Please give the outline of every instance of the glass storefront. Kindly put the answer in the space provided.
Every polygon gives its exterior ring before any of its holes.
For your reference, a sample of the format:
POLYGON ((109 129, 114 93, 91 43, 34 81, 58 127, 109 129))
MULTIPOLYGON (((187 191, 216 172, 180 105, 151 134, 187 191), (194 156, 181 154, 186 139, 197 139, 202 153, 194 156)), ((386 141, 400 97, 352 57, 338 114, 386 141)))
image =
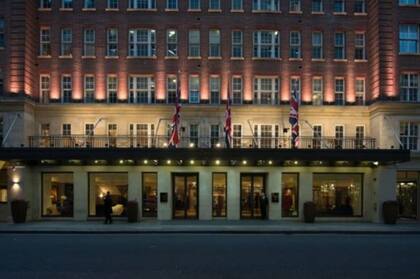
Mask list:
POLYGON ((315 173, 313 176, 313 199, 316 205, 317 212, 317 216, 346 217, 351 217, 362 216, 362 202, 363 180, 363 174, 341 173, 315 173))
POLYGON ((7 187, 8 181, 8 177, 7 170, 5 169, 1 170, 0 171, 0 203, 7 203, 8 201, 8 185, 7 187))
POLYGON ((283 173, 282 176, 282 217, 299 217, 299 204, 298 200, 299 194, 299 173, 283 173))
POLYGON ((73 217, 74 186, 73 188, 73 173, 42 173, 42 215, 45 216, 68 217, 73 217))
POLYGON ((420 173, 411 171, 398 171, 397 174, 397 183, 396 192, 397 200, 399 204, 399 213, 400 217, 404 218, 408 218, 417 219, 417 210, 418 200, 417 196, 418 190, 418 184, 420 177, 420 173))
POLYGON ((261 202, 262 194, 265 193, 265 174, 241 174, 241 218, 262 218, 262 213, 261 202))
POLYGON ((198 174, 191 174, 177 173, 173 175, 173 217, 176 219, 198 219, 198 174))
POLYGON ((213 173, 212 178, 212 212, 213 217, 226 217, 227 213, 227 174, 225 173, 213 173))
POLYGON ((157 173, 143 173, 142 176, 142 207, 143 217, 157 217, 157 173))
POLYGON ((126 216, 126 209, 128 194, 128 173, 89 173, 89 216, 103 217, 105 212, 104 211, 104 198, 109 191, 112 201, 112 216, 126 216))

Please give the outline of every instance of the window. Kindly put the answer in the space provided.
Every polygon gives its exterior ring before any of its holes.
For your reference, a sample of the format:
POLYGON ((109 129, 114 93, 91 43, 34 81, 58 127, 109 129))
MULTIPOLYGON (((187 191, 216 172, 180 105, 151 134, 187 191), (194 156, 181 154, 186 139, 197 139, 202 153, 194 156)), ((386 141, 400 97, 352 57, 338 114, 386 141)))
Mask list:
POLYGON ((312 145, 314 149, 319 149, 323 146, 321 146, 322 134, 322 126, 318 125, 313 125, 312 130, 313 128, 313 134, 312 145))
POLYGON ((313 105, 322 105, 323 103, 323 81, 322 77, 314 77, 312 80, 312 99, 313 105))
POLYGON ((301 0, 289 0, 289 11, 293 13, 294 12, 300 13, 301 11, 301 0))
POLYGON ((243 56, 243 33, 244 32, 235 30, 236 31, 232 31, 232 57, 237 58, 242 58, 243 56))
POLYGON ((233 77, 232 80, 232 96, 231 96, 233 105, 234 104, 241 104, 242 102, 242 96, 243 86, 242 77, 233 77))
POLYGON ((400 6, 409 5, 420 5, 420 1, 418 0, 399 0, 399 4, 400 6))
POLYGON ((189 46, 188 56, 193 57, 200 57, 200 31, 198 30, 190 30, 189 33, 189 37, 188 48, 189 46))
POLYGON ((95 30, 91 29, 88 29, 84 30, 84 56, 88 57, 92 57, 95 56, 95 30))
POLYGON ((104 208, 104 199, 108 192, 110 193, 112 201, 112 216, 126 216, 126 209, 128 197, 128 173, 89 173, 89 216, 102 217, 105 215, 104 208))
POLYGON ((232 136, 233 142, 233 148, 241 148, 242 146, 242 125, 238 124, 234 124, 233 127, 233 132, 232 136))
POLYGON ((129 125, 130 145, 132 147, 153 147, 151 143, 155 144, 151 141, 154 139, 154 124, 146 124, 139 123, 135 124, 131 124, 129 125))
POLYGON ((65 136, 71 136, 71 125, 72 124, 66 123, 62 125, 62 135, 65 136))
POLYGON ((0 17, 0 48, 4 48, 5 46, 5 22, 4 18, 0 17))
POLYGON ((301 36, 299 31, 291 31, 290 34, 290 58, 295 59, 300 59, 301 57, 301 36))
POLYGON ((279 58, 279 40, 280 40, 278 31, 258 31, 253 33, 254 43, 254 48, 253 52, 255 57, 260 58, 279 58))
POLYGON ((345 51, 345 33, 343 32, 336 32, 334 36, 334 59, 341 60, 345 59, 346 58, 345 51))
POLYGON ((95 9, 95 0, 84 0, 84 9, 95 9))
POLYGON ((209 33, 209 57, 219 57, 221 56, 220 45, 220 30, 210 30, 209 33))
POLYGON ((312 0, 312 12, 315 13, 322 13, 323 11, 323 0, 312 0))
POLYGON ((213 173, 212 176, 212 216, 215 217, 226 217, 227 215, 227 174, 225 173, 213 173))
POLYGON ((343 147, 344 139, 344 126, 340 125, 336 125, 335 128, 335 148, 340 149, 344 148, 343 147))
POLYGON ((216 147, 219 143, 220 134, 220 130, 219 125, 215 124, 217 125, 210 125, 210 145, 212 148, 216 147))
POLYGON ((62 94, 62 102, 67 103, 71 102, 72 100, 72 77, 69 75, 63 75, 62 78, 61 86, 62 94))
POLYGON ((200 83, 199 76, 190 76, 189 81, 189 103, 194 103, 196 104, 200 102, 200 83))
POLYGON ((63 56, 71 56, 72 54, 72 30, 68 28, 64 28, 66 29, 61 29, 61 51, 60 55, 63 56))
POLYGON ((190 143, 194 144, 194 146, 198 147, 199 134, 198 132, 199 128, 198 124, 191 124, 190 127, 189 131, 190 139, 190 143))
POLYGON ((85 125, 85 135, 88 136, 93 136, 94 134, 94 124, 90 123, 86 124, 85 125))
POLYGON ((108 75, 107 78, 107 94, 108 102, 111 103, 117 103, 118 99, 117 95, 118 89, 118 80, 117 76, 113 75, 108 75))
POLYGON ((136 57, 154 57, 156 54, 156 47, 155 43, 156 37, 156 31, 152 29, 129 29, 129 56, 136 57))
POLYGON ((178 55, 178 39, 177 30, 168 30, 167 33, 167 51, 166 55, 169 57, 177 57, 178 55))
POLYGON ((145 76, 129 76, 129 103, 137 103, 150 104, 155 102, 155 82, 153 77, 145 76))
POLYGON ((365 33, 363 32, 359 32, 355 34, 355 60, 366 60, 365 40, 365 33))
MULTIPOLYGON (((0 115, 0 148, 3 144, 4 134, 4 120, 3 115, 0 115)), ((7 177, 6 179, 6 190, 7 188, 7 177)), ((0 174, 3 174, 1 170, 0 169, 0 174)), ((1 199, 0 201, 1 203, 1 199)), ((7 173, 6 174, 7 176, 7 173)))
MULTIPOLYGON (((0 204, 3 203, 7 203, 8 201, 8 177, 7 170, 1 170, 0 173, 0 204)), ((2 119, 0 116, 0 124, 2 124, 2 119)), ((2 139, 2 138, 0 138, 0 145, 1 147, 2 139)))
POLYGON ((408 150, 418 150, 418 136, 419 138, 418 131, 418 124, 413 122, 401 122, 400 125, 400 140, 402 144, 402 148, 408 150))
POLYGON ((73 217, 74 207, 73 208, 74 196, 73 173, 42 173, 42 216, 46 216, 67 217, 73 217))
POLYGON ((254 125, 254 138, 257 139, 258 148, 273 148, 277 146, 278 132, 279 132, 278 127, 278 125, 254 125))
POLYGON ((253 0, 253 11, 266 12, 276 12, 280 11, 280 9, 279 0, 253 0))
POLYGON ((242 11, 243 9, 243 0, 231 0, 231 10, 238 11, 242 11))
POLYGON ((157 217, 157 196, 158 190, 157 173, 142 173, 142 217, 157 217))
POLYGON ((95 101, 95 77, 91 75, 85 75, 84 80, 84 92, 85 102, 87 103, 91 103, 95 101))
POLYGON ((189 4, 188 9, 191 10, 200 10, 201 6, 201 0, 189 0, 189 4))
POLYGON ((177 78, 174 76, 168 76, 167 81, 167 103, 174 103, 176 102, 177 94, 177 78))
POLYGON ((312 59, 322 59, 324 58, 323 51, 323 33, 318 31, 314 32, 312 32, 312 59))
POLYGON ((156 1, 154 0, 129 0, 129 8, 132 9, 155 9, 156 7, 156 1))
POLYGON ((418 53, 420 52, 419 47, 419 26, 415 24, 406 24, 404 25, 400 25, 399 37, 400 53, 405 54, 409 54, 418 53))
POLYGON ((420 93, 419 86, 419 74, 415 73, 402 73, 400 77, 400 99, 403 101, 413 102, 417 102, 420 98, 419 93, 420 93))
POLYGON ((366 1, 364 0, 355 0, 354 12, 359 14, 363 14, 366 13, 366 1))
POLYGON ((333 9, 334 13, 345 13, 345 0, 334 0, 334 4, 333 9))
POLYGON ((73 0, 62 0, 61 3, 61 8, 64 9, 72 9, 73 7, 73 0))
POLYGON ((316 213, 318 217, 326 217, 330 216, 339 217, 345 217, 362 216, 362 206, 363 174, 339 173, 315 173, 313 176, 313 197, 316 208, 316 213))
POLYGON ((50 56, 51 54, 51 39, 50 28, 48 27, 42 27, 40 30, 40 56, 50 56))
POLYGON ((365 79, 363 78, 356 78, 356 82, 355 86, 356 90, 356 97, 355 95, 356 101, 356 105, 364 105, 365 99, 365 79))
POLYGON ((220 77, 217 77, 214 76, 210 77, 210 103, 213 104, 219 104, 220 102, 220 77))
POLYGON ((107 30, 107 56, 110 57, 117 57, 118 55, 118 29, 114 28, 111 28, 107 30))
POLYGON ((221 8, 220 4, 220 0, 209 0, 209 10, 220 10, 221 8))
POLYGON ((38 6, 42 9, 51 9, 52 5, 52 0, 40 0, 40 6, 38 6))
POLYGON ((119 1, 117 0, 108 0, 107 3, 107 9, 118 9, 119 7, 119 1))
POLYGON ((299 215, 299 173, 282 173, 282 181, 281 179, 282 187, 282 217, 298 217, 299 215))
POLYGON ((278 102, 279 79, 274 77, 263 77, 259 78, 255 78, 254 81, 254 104, 277 104, 278 102))
POLYGON ((51 87, 50 80, 50 76, 48 75, 41 75, 40 78, 40 99, 41 103, 48 103, 50 94, 51 87))
POLYGON ((358 149, 363 149, 364 147, 364 126, 356 126, 355 143, 355 147, 358 149))
POLYGON ((345 88, 345 83, 344 78, 336 78, 335 81, 335 105, 344 105, 345 99, 344 100, 345 88))
POLYGON ((177 10, 178 8, 178 0, 166 0, 166 9, 171 10, 177 10))
POLYGON ((117 132, 117 124, 111 123, 112 124, 108 124, 108 146, 111 147, 117 147, 117 138, 116 140, 117 132))
POLYGON ((290 82, 290 96, 292 96, 296 91, 296 94, 299 104, 301 100, 301 78, 297 76, 293 76, 295 77, 291 77, 290 82))

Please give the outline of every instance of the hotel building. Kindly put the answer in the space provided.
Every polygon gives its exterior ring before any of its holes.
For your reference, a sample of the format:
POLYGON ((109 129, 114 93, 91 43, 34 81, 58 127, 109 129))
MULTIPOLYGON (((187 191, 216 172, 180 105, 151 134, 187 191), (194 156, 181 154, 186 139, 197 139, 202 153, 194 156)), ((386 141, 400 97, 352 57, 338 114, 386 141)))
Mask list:
POLYGON ((319 220, 382 221, 381 204, 387 200, 399 200, 401 218, 419 219, 420 149, 420 0, 38 0, 2 0, 0 8, 0 200, 0 221, 10 221, 10 202, 16 198, 30 201, 29 220, 88 220, 103 217, 103 195, 109 191, 113 200, 113 214, 117 218, 125 219, 127 201, 135 200, 139 202, 140 219, 245 219, 261 217, 261 196, 263 192, 269 197, 268 218, 272 220, 302 220, 304 201, 314 201, 319 220), (289 116, 291 91, 296 91, 299 102, 300 143, 298 148, 292 148, 289 116), (167 148, 178 89, 181 102, 180 135, 181 141, 177 148, 167 148), (229 94, 231 98, 233 147, 226 149, 224 130, 226 102, 229 94))

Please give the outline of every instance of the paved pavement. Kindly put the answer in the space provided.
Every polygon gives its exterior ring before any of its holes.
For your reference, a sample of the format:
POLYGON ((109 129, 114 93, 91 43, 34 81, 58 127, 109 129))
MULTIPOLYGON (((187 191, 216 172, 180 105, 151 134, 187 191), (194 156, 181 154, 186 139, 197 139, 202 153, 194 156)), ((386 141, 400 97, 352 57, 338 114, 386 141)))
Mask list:
POLYGON ((256 235, 210 234, 102 234, 98 235, 62 234, 35 235, 31 234, 2 234, 0 238, 1 255, 0 266, 0 279, 38 279, 97 278, 106 279, 110 278, 127 279, 133 278, 206 279, 244 279, 299 278, 310 279, 314 278, 327 279, 356 279, 361 278, 402 279, 420 278, 420 235, 339 235, 335 234, 311 235, 288 235, 260 234, 256 235))
POLYGON ((296 221, 278 221, 244 220, 237 221, 223 220, 201 221, 163 221, 149 220, 138 223, 116 222, 111 225, 106 225, 99 221, 86 221, 82 222, 70 221, 50 221, 30 222, 23 224, 0 223, 0 233, 170 233, 267 233, 340 233, 367 234, 371 233, 394 234, 420 234, 420 222, 405 222, 394 225, 389 225, 370 223, 342 222, 317 222, 313 224, 308 224, 296 221))

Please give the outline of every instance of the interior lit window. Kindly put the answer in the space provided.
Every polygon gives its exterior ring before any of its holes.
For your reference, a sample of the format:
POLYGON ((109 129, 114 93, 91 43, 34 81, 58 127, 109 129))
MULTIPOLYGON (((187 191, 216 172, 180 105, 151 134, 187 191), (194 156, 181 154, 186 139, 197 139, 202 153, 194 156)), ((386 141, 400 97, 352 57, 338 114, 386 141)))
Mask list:
POLYGON ((42 173, 42 216, 49 216, 72 217, 73 215, 74 188, 73 183, 73 173, 42 173))
POLYGON ((213 173, 212 186, 212 199, 213 217, 226 217, 227 215, 227 174, 225 173, 213 173))
POLYGON ((299 173, 282 173, 282 217, 299 217, 299 203, 298 199, 299 195, 299 173))
POLYGON ((143 173, 142 178, 142 207, 143 217, 157 217, 157 173, 143 173))
MULTIPOLYGON (((0 203, 7 203, 8 201, 8 186, 7 188, 8 181, 8 177, 7 170, 5 169, 0 171, 0 203)), ((0 126, 1 130, 3 128, 2 125, 2 117, 0 117, 0 126)), ((1 141, 3 139, 2 136, 0 137, 1 141)))

